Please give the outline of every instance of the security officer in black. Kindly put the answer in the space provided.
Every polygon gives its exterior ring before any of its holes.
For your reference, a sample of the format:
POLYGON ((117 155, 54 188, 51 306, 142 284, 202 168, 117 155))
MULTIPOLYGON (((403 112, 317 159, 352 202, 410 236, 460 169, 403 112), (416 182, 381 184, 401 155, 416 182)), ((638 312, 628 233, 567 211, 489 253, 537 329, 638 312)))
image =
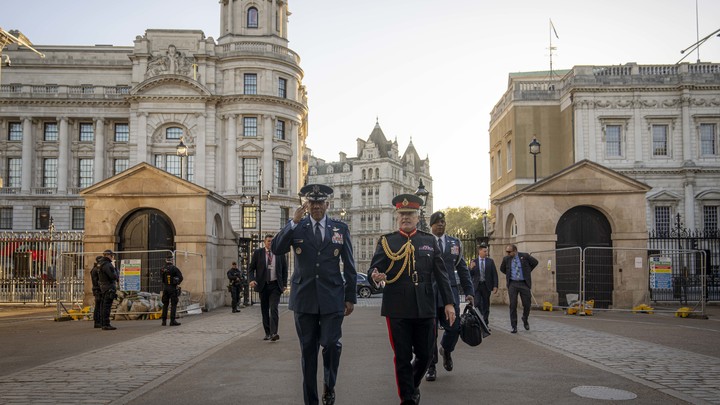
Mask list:
POLYGON ((166 259, 166 263, 161 274, 163 286, 162 300, 163 306, 161 318, 162 320, 162 326, 166 326, 168 307, 171 303, 170 318, 170 326, 178 326, 181 324, 176 321, 176 313, 179 296, 179 284, 184 280, 181 272, 173 263, 173 256, 168 256, 166 259))
POLYGON ((396 209, 399 230, 381 237, 371 262, 368 276, 377 284, 385 282, 382 302, 381 315, 386 317, 391 345, 395 354, 395 371, 401 405, 414 405, 420 402, 419 386, 431 362, 436 325, 436 303, 433 277, 444 305, 444 314, 452 325, 456 316, 452 291, 439 247, 431 234, 417 230, 418 218, 418 211, 423 201, 413 194, 403 194, 394 198, 392 202, 396 209))
POLYGON ((94 313, 93 311, 94 328, 102 328, 102 318, 103 298, 99 284, 100 262, 103 256, 97 256, 94 264, 90 272, 92 284, 92 291, 94 298, 94 313))
POLYGON ((102 303, 101 326, 102 330, 115 330, 116 328, 110 324, 110 314, 113 301, 116 297, 117 280, 119 279, 118 273, 112 262, 114 256, 114 252, 108 249, 103 252, 103 255, 99 262, 98 284, 102 295, 102 303))
POLYGON ((238 267, 236 262, 232 262, 232 266, 227 272, 227 278, 229 279, 231 296, 232 298, 232 313, 240 312, 239 305, 239 300, 241 289, 243 288, 244 278, 245 278, 243 273, 238 267))

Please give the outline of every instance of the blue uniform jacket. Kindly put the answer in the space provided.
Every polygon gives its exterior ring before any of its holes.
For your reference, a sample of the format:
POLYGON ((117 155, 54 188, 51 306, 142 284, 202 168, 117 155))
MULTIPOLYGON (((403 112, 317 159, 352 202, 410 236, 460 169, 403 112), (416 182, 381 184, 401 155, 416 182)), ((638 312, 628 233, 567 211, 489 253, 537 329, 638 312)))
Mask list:
POLYGON ((274 255, 284 255, 292 249, 295 256, 295 267, 291 278, 290 289, 289 309, 300 313, 327 314, 345 311, 345 302, 357 303, 356 291, 357 275, 349 230, 345 223, 326 217, 325 236, 321 246, 316 245, 310 217, 306 216, 292 229, 292 220, 276 235, 272 242, 271 249, 274 255), (342 259, 344 279, 340 269, 340 260, 342 259))
MULTIPOLYGON (((457 277, 455 275, 456 270, 459 277, 462 290, 465 295, 474 295, 474 290, 471 276, 463 255, 462 245, 459 239, 453 237, 446 234, 445 237, 446 242, 442 253, 442 257, 444 262, 450 284, 454 292, 459 292, 457 277)), ((439 294, 436 294, 437 304, 438 308, 444 306, 443 302, 439 294)), ((455 305, 459 305, 459 298, 458 294, 454 294, 455 305)))

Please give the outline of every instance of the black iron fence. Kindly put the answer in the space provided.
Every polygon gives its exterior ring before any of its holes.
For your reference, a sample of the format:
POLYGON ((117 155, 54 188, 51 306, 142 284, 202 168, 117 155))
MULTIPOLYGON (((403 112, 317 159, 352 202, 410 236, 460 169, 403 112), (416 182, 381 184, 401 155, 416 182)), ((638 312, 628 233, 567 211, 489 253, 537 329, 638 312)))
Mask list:
POLYGON ((700 288, 705 288, 707 301, 720 301, 720 233, 716 230, 693 230, 682 227, 678 217, 675 227, 664 232, 654 231, 649 232, 648 245, 650 255, 656 254, 665 250, 694 250, 703 251, 705 255, 696 255, 675 258, 674 262, 679 264, 672 267, 672 285, 668 288, 660 290, 651 288, 652 301, 675 301, 685 303, 693 301, 700 288), (704 266, 707 275, 704 285, 701 275, 701 270, 704 266))

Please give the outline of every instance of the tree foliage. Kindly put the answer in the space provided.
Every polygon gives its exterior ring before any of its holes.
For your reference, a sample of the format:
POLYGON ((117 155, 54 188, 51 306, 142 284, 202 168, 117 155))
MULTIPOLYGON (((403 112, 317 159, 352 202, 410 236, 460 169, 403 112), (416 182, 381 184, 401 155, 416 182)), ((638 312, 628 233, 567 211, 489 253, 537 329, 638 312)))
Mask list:
POLYGON ((456 208, 448 208, 443 210, 446 217, 446 233, 451 235, 466 234, 472 234, 478 236, 483 234, 483 221, 482 214, 485 210, 477 207, 464 206, 456 208))

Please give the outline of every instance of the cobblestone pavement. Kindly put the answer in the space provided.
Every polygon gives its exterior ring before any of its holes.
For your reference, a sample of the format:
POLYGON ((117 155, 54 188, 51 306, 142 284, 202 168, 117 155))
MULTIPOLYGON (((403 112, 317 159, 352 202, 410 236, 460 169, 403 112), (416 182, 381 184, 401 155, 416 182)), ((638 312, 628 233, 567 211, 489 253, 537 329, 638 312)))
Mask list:
MULTIPOLYGON (((720 358, 714 357, 631 338, 551 321, 541 317, 530 315, 531 332, 524 332, 521 324, 517 336, 542 346, 547 347, 569 356, 574 356, 600 368, 628 378, 692 403, 711 403, 720 404, 720 358)), ((509 312, 504 308, 492 314, 491 323, 496 328, 510 329, 509 312)))
POLYGON ((220 349, 227 343, 258 327, 260 320, 259 306, 254 310, 243 310, 242 318, 227 311, 193 318, 184 318, 184 324, 179 327, 165 327, 161 330, 144 336, 5 376, 0 380, 0 404, 105 404, 120 399, 152 381, 162 380, 163 376, 174 370, 190 367, 201 354, 220 349))
MULTIPOLYGON (((184 318, 182 327, 166 327, 146 335, 4 376, 0 381, 0 404, 109 404, 127 403, 176 376, 209 356, 261 327, 259 307, 255 306, 243 311, 241 316, 222 310, 195 317, 184 318)), ((690 403, 720 403, 720 358, 685 350, 555 321, 536 312, 531 315, 531 332, 522 330, 516 335, 508 334, 510 326, 506 307, 498 306, 491 311, 491 324, 495 338, 517 338, 564 355, 604 371, 609 372, 690 403)), ((378 297, 358 300, 358 307, 378 307, 381 301, 378 297)), ((286 311, 288 307, 281 307, 281 312, 286 311)))

